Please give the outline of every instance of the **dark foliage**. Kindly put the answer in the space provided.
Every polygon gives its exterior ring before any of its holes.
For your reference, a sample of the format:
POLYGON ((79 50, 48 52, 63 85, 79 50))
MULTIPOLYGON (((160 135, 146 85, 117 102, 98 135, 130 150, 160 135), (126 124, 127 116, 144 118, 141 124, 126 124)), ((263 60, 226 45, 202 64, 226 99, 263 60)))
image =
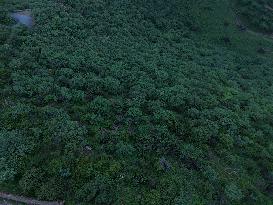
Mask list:
POLYGON ((72 204, 146 204, 174 204, 179 205, 222 204, 272 204, 273 182, 273 119, 273 70, 272 41, 237 30, 231 4, 225 0, 160 0, 154 1, 130 0, 7 0, 0 7, 1 22, 0 43, 0 190, 7 191, 46 200, 64 200, 72 204), (14 23, 8 13, 18 9, 31 9, 35 24, 31 30, 23 26, 11 27, 14 23))

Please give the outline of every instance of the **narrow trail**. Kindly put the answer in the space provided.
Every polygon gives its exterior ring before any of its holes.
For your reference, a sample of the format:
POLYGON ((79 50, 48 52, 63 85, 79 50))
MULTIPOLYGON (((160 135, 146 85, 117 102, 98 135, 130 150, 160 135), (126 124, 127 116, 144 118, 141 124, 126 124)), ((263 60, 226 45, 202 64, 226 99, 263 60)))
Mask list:
POLYGON ((58 201, 53 202, 45 201, 41 201, 34 199, 21 196, 19 196, 7 193, 0 192, 0 199, 11 201, 22 203, 30 205, 64 205, 64 202, 56 202, 58 201))
POLYGON ((262 33, 260 32, 254 31, 248 28, 241 20, 238 13, 235 13, 236 17, 235 15, 236 26, 242 31, 249 33, 249 34, 257 36, 269 41, 272 42, 273 38, 273 33, 269 34, 262 33))

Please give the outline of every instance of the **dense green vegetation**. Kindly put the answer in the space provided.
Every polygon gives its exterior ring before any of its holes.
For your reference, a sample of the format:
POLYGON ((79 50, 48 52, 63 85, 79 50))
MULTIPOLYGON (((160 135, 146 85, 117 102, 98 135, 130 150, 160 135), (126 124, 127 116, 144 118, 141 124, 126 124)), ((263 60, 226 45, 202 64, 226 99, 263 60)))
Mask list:
POLYGON ((273 71, 273 44, 271 40, 239 31, 235 22, 236 16, 230 1, 226 0, 159 0, 155 1, 133 0, 6 0, 1 4, 0 11, 2 28, 0 38, 0 190, 48 200, 64 200, 72 204, 138 204, 149 205, 172 204, 179 205, 232 204, 236 205, 273 204, 273 71), (7 14, 15 9, 31 9, 35 18, 35 27, 30 30, 22 26, 11 28, 14 23, 7 14))
POLYGON ((245 20, 245 23, 248 23, 253 29, 260 30, 264 32, 267 32, 272 33, 273 31, 273 20, 272 22, 273 16, 273 1, 269 0, 237 0, 237 4, 240 16, 245 20))

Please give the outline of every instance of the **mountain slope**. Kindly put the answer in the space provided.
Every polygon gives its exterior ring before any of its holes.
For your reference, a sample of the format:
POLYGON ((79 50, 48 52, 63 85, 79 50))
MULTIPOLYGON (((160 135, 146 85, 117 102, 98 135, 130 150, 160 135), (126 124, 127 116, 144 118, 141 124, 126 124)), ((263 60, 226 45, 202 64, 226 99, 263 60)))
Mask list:
POLYGON ((32 31, 22 27, 13 28, 7 27, 1 31, 0 82, 1 89, 0 138, 0 186, 2 191, 8 191, 47 200, 65 200, 72 204, 249 204, 272 204, 273 185, 272 180, 273 163, 272 120, 273 104, 272 85, 273 75, 272 40, 240 31, 236 25, 236 16, 234 5, 225 0, 164 1, 122 0, 72 0, 10 0, 1 4, 1 25, 13 25, 7 13, 17 9, 31 9, 36 23, 32 31))

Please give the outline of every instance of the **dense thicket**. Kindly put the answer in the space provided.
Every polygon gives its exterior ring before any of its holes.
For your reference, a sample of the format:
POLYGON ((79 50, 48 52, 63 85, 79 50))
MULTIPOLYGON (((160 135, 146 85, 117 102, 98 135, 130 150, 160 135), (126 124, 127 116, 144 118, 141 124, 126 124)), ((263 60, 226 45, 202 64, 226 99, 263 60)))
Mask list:
POLYGON ((35 27, 30 30, 23 27, 2 27, 0 38, 0 86, 1 90, 0 135, 0 189, 46 200, 64 199, 72 204, 157 204, 195 205, 206 204, 273 204, 273 140, 273 98, 272 41, 237 31, 229 2, 225 0, 159 0, 155 1, 133 0, 9 0, 0 5, 1 24, 8 26, 14 23, 8 16, 9 12, 16 9, 31 9, 35 18, 35 27))

